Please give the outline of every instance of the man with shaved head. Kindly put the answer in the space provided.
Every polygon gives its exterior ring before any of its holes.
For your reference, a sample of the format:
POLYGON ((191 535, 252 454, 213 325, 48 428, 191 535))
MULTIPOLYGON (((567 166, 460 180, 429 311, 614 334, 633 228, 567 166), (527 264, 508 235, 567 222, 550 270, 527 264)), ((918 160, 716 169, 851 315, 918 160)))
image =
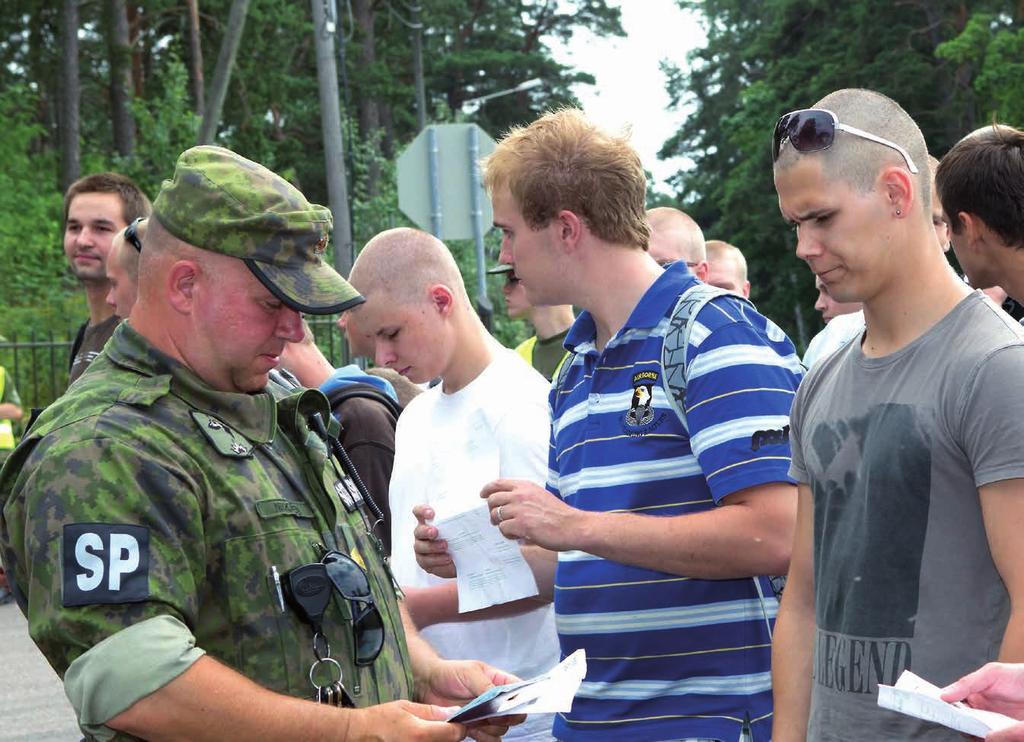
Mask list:
POLYGON ((957 278, 947 263, 933 224, 928 155, 919 127, 897 103, 877 92, 855 89, 832 92, 812 108, 788 113, 777 122, 773 138, 774 174, 782 216, 796 227, 798 253, 837 302, 863 302, 865 329, 859 338, 817 362, 800 388, 791 414, 792 476, 800 483, 797 525, 789 577, 773 643, 774 740, 955 739, 932 724, 877 707, 878 684, 893 684, 908 668, 942 686, 988 660, 1024 660, 1024 613, 1014 609, 1024 598, 1024 547, 1018 533, 1024 514, 1024 467, 1018 444, 1024 437, 1024 391, 1019 382, 1024 356, 1024 329, 957 278))
POLYGON ((647 211, 647 217, 650 227, 650 236, 648 246, 648 254, 660 265, 665 266, 672 262, 683 261, 700 281, 707 280, 708 266, 704 238, 701 228, 693 219, 680 210, 670 207, 657 207, 647 211))
POLYGON ((708 266, 708 276, 705 282, 749 299, 750 293, 750 283, 748 279, 747 262, 742 252, 737 247, 720 240, 711 240, 706 243, 708 266))
MULTIPOLYGON (((547 381, 514 352, 501 346, 484 327, 474 309, 453 256, 439 239, 415 229, 393 229, 374 236, 358 255, 349 279, 365 298, 365 303, 347 312, 346 330, 353 341, 372 349, 377 365, 395 370, 415 383, 424 383, 440 376, 442 382, 413 399, 399 418, 395 436, 395 454, 389 491, 392 520, 392 569, 405 594, 411 617, 443 657, 481 659, 526 678, 543 673, 559 661, 558 645, 549 594, 460 615, 455 581, 429 575, 417 565, 413 548, 414 506, 429 505, 438 520, 484 505, 478 496, 483 485, 501 476, 544 482, 548 444, 547 381)), ((553 719, 550 715, 531 715, 527 722, 509 732, 509 739, 549 741, 553 719)))
POLYGON ((145 235, 147 219, 137 219, 114 237, 106 262, 106 272, 109 289, 105 301, 119 318, 127 318, 137 299, 138 289, 138 275, 142 241, 145 235))

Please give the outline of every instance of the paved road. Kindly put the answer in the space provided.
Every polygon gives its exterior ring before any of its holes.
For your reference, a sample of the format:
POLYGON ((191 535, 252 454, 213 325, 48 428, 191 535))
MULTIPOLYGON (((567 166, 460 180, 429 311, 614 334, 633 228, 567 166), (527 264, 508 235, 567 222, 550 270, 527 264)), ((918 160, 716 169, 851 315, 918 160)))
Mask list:
POLYGON ((78 742, 82 737, 59 678, 46 662, 28 636, 26 621, 15 604, 0 605, 0 740, 17 740, 27 742, 78 742))

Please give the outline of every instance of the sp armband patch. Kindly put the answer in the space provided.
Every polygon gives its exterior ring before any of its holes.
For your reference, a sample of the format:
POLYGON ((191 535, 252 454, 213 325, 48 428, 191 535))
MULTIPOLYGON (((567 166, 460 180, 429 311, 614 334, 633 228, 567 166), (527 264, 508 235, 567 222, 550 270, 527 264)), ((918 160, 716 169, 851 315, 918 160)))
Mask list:
POLYGON ((150 556, 149 529, 143 526, 99 524, 66 524, 63 529, 62 545, 63 607, 141 602, 149 598, 149 578, 150 556))

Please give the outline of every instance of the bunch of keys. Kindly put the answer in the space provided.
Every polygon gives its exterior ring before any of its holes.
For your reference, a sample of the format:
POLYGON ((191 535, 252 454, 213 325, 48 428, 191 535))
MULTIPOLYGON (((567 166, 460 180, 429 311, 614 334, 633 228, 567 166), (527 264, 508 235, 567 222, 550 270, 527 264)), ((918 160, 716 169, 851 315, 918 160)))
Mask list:
POLYGON ((284 575, 283 584, 285 596, 301 618, 313 627, 313 641, 312 646, 315 659, 309 670, 309 680, 315 691, 313 700, 318 703, 352 708, 354 704, 343 683, 343 672, 340 663, 331 657, 330 644, 322 632, 322 621, 333 594, 333 585, 326 572, 326 567, 321 563, 312 563, 291 570, 284 575), (327 672, 326 682, 322 684, 317 679, 320 670, 327 672))

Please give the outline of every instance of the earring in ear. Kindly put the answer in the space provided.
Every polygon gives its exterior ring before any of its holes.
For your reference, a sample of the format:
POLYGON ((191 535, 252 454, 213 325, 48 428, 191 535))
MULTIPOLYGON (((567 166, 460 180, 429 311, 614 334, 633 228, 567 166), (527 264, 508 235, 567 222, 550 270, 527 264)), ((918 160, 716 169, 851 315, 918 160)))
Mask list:
POLYGON ((901 210, 897 208, 895 212, 896 217, 900 217, 902 212, 901 211, 901 210))

